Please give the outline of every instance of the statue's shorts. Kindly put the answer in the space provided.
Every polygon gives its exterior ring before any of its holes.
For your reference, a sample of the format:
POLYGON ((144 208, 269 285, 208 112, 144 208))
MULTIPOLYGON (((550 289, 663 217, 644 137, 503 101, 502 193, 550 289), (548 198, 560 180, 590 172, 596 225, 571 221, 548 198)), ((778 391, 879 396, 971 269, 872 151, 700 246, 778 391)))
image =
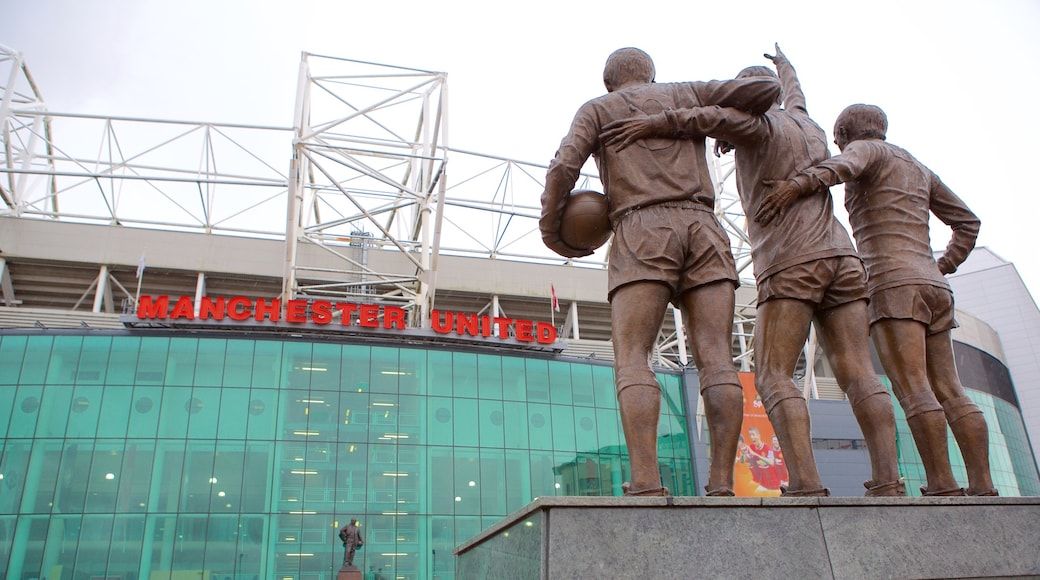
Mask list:
POLYGON ((614 235, 609 254, 608 277, 608 299, 612 299, 615 291, 622 286, 636 282, 660 282, 670 287, 675 298, 687 291, 713 282, 728 281, 737 286, 738 279, 729 239, 710 209, 694 202, 665 202, 632 211, 618 219, 614 225, 614 235))
POLYGON ((883 319, 911 319, 925 324, 929 335, 937 334, 948 331, 958 326, 954 317, 954 305, 952 292, 948 289, 930 285, 914 284, 885 289, 871 295, 868 308, 869 320, 871 324, 883 319))
POLYGON ((853 256, 838 256, 813 260, 785 268, 768 277, 758 284, 758 302, 762 303, 771 299, 794 299, 812 303, 819 310, 825 310, 867 298, 866 273, 860 260, 853 256))

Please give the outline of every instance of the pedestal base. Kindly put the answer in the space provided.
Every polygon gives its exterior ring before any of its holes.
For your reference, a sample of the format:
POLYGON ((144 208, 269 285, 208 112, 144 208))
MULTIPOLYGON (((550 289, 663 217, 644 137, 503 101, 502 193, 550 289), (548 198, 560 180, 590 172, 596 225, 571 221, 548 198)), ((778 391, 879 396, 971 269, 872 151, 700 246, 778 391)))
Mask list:
POLYGON ((358 567, 351 565, 343 565, 338 572, 337 576, 337 580, 363 580, 363 575, 358 567))
POLYGON ((1040 497, 1002 498, 955 497, 865 498, 717 498, 695 497, 643 498, 603 497, 542 497, 457 548, 457 577, 491 579, 520 578, 560 579, 581 578, 753 578, 760 579, 953 578, 1040 577, 1040 553, 1035 546, 1040 534, 1040 497))

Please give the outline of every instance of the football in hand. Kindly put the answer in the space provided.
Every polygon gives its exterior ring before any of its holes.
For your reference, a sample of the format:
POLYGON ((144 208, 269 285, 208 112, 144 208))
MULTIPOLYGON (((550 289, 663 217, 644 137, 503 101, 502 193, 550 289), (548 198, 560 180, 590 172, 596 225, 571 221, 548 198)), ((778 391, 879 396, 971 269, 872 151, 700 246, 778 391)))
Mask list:
POLYGON ((562 242, 573 248, 581 250, 594 250, 606 243, 612 233, 608 216, 608 204, 605 195, 592 190, 573 190, 562 214, 559 234, 562 242))

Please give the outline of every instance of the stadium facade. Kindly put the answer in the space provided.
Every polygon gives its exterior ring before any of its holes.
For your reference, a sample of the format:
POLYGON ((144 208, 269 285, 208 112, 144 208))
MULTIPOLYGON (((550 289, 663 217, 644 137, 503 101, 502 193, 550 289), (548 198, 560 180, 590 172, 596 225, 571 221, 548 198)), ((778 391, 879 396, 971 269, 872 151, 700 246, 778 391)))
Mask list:
MULTIPOLYGON (((241 579, 331 579, 342 558, 336 529, 352 518, 360 520, 366 545, 354 560, 371 578, 453 578, 453 547, 540 495, 620 495, 629 468, 614 395, 609 315, 602 251, 587 261, 562 261, 542 248, 534 226, 543 167, 451 149, 443 141, 445 75, 303 55, 296 126, 284 128, 93 117, 47 111, 32 85, 6 87, 0 265, 0 578, 241 579), (347 86, 372 98, 322 98, 347 86), (100 158, 91 131, 110 147, 100 158), (184 157, 208 160, 201 166, 178 165, 184 157), (183 149, 196 144, 204 155, 186 156, 183 149)), ((970 396, 987 415, 995 483, 1003 496, 1040 495, 1040 481, 1007 358, 995 325, 961 310, 955 340, 958 368, 970 396)), ((710 446, 697 395, 697 370, 687 363, 680 311, 668 313, 653 359, 664 396, 659 433, 660 466, 665 483, 677 495, 703 494, 710 446)), ((861 495, 870 468, 860 431, 811 338, 798 373, 812 410, 814 447, 824 480, 836 495, 861 495)), ((754 290, 747 284, 739 290, 733 337, 734 362, 750 381, 753 365, 754 290)), ((741 271, 751 271, 735 196, 728 193, 727 165, 719 164, 718 216, 729 226, 741 271)), ((900 466, 912 495, 924 476, 905 421, 899 416, 900 466)), ((14 71, 27 71, 19 54, 6 51, 14 71)), ((951 439, 952 461, 962 482, 965 471, 951 439)), ((749 390, 746 417, 756 408, 749 390)))

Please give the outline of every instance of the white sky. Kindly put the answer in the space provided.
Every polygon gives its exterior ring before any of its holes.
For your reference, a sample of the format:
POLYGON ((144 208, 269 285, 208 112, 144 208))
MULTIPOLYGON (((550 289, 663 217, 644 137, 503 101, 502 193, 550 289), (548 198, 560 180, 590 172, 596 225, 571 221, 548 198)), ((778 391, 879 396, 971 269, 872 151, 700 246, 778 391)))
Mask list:
MULTIPOLYGON (((1040 297, 1040 253, 1032 247, 1040 200, 1030 174, 1039 162, 1040 115, 1031 110, 1040 92, 1040 4, 1035 0, 958 1, 909 0, 770 2, 701 2, 528 0, 524 2, 377 0, 3 0, 0 18, 0 43, 23 53, 49 108, 53 111, 180 120, 290 126, 301 51, 449 73, 451 146, 536 163, 548 163, 579 104, 602 93, 602 65, 609 52, 626 45, 645 49, 656 61, 659 81, 728 79, 750 64, 770 64, 761 55, 778 42, 798 70, 811 114, 828 132, 841 109, 855 101, 880 105, 890 117, 889 141, 904 147, 935 171, 983 220, 979 243, 1014 263, 1036 297, 1040 297)), ((949 233, 936 230, 932 246, 944 248, 949 233)))

